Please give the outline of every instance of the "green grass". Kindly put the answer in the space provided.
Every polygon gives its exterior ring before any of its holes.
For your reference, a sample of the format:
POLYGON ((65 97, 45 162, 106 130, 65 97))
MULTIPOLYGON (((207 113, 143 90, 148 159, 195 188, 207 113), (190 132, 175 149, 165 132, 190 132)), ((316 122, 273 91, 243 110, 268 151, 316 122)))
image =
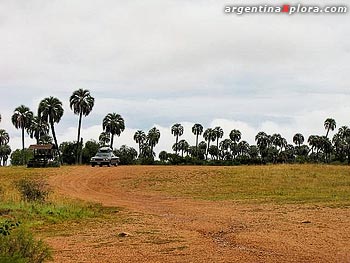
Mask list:
POLYGON ((216 201, 219 200, 228 200, 258 202, 293 203, 325 203, 346 206, 350 205, 350 166, 314 165, 270 165, 268 166, 249 166, 227 167, 169 167, 149 171, 136 179, 124 183, 134 188, 134 190, 141 189, 160 192, 164 192, 175 196, 216 201))
POLYGON ((40 178, 44 180, 51 174, 60 173, 64 173, 67 167, 64 167, 60 169, 53 168, 45 169, 29 169, 22 167, 2 167, 0 170, 0 222, 9 219, 13 219, 21 221, 24 225, 34 229, 49 225, 63 223, 71 221, 80 221, 85 219, 102 217, 105 215, 116 211, 116 208, 113 209, 105 208, 98 204, 84 202, 63 197, 51 192, 47 201, 43 202, 29 202, 23 201, 15 185, 18 180, 25 178, 36 179, 40 178))

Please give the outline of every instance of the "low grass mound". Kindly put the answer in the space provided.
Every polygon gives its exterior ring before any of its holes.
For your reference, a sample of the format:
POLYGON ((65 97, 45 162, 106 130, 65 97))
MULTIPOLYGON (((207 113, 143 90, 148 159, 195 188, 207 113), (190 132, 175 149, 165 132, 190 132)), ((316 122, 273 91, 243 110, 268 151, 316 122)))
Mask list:
POLYGON ((327 203, 331 205, 350 205, 350 166, 318 165, 268 165, 266 166, 211 167, 194 166, 162 167, 157 167, 150 169, 144 175, 122 182, 127 187, 138 189, 145 189, 150 191, 165 192, 174 196, 208 200, 228 200, 258 202, 293 203, 327 203))

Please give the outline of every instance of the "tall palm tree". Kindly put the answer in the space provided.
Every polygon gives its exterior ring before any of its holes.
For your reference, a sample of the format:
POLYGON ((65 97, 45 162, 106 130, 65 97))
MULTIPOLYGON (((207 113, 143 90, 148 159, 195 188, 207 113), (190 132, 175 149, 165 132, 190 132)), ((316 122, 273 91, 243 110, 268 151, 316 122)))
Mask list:
POLYGON ((263 160, 267 155, 267 151, 270 143, 270 136, 268 135, 264 132, 259 132, 255 137, 255 139, 257 146, 259 149, 260 154, 263 160))
POLYGON ((9 145, 7 144, 3 145, 0 145, 0 167, 1 165, 6 166, 8 158, 8 157, 11 153, 11 149, 9 145), (1 163, 2 160, 2 165, 1 163))
POLYGON ((30 138, 35 138, 38 145, 41 137, 48 134, 49 132, 49 126, 47 122, 46 121, 42 121, 38 116, 34 116, 30 125, 27 130, 27 131, 30 136, 30 138))
POLYGON ((277 147, 281 148, 278 150, 281 152, 283 148, 287 145, 287 142, 285 138, 284 138, 279 134, 273 134, 271 137, 271 141, 273 145, 277 148, 277 147))
POLYGON ((120 136, 120 135, 125 129, 125 124, 124 120, 121 115, 120 115, 116 113, 108 113, 103 120, 103 125, 102 123, 103 128, 106 132, 111 134, 111 142, 110 146, 113 150, 113 145, 114 137, 115 135, 120 136))
POLYGON ((198 140, 199 134, 200 136, 203 132, 203 127, 202 125, 197 123, 198 124, 194 124, 192 128, 192 132, 195 136, 196 134, 196 155, 198 158, 198 140))
POLYGON ((184 131, 184 129, 182 125, 178 123, 174 124, 171 128, 171 132, 176 138, 176 139, 175 146, 176 144, 175 150, 176 155, 178 150, 177 148, 178 142, 178 137, 182 135, 184 131))
POLYGON ((330 130, 334 131, 334 130, 336 127, 336 122, 335 120, 331 118, 327 118, 324 123, 324 126, 327 131, 326 136, 328 139, 328 135, 330 130))
POLYGON ((153 155, 153 149, 158 142, 159 142, 160 136, 160 131, 155 127, 154 127, 148 132, 147 136, 147 140, 148 144, 150 147, 151 152, 153 155))
POLYGON ((224 152, 226 154, 228 154, 228 150, 231 148, 232 144, 232 140, 230 139, 224 139, 224 140, 220 142, 220 150, 224 152))
POLYGON ((304 141, 304 136, 300 133, 298 133, 294 135, 293 138, 293 142, 300 147, 302 143, 303 145, 304 141))
POLYGON ((136 131, 133 138, 135 141, 135 142, 139 144, 139 157, 141 154, 141 146, 145 141, 147 136, 146 135, 144 131, 140 130, 136 131))
POLYGON ((7 130, 1 129, 0 130, 0 145, 5 145, 9 143, 9 138, 10 140, 9 134, 5 131, 7 130))
MULTIPOLYGON (((214 131, 217 142, 217 149, 219 149, 219 139, 221 139, 223 137, 224 133, 222 128, 218 126, 214 128, 213 131, 214 131)), ((219 159, 219 157, 217 154, 217 159, 219 159)), ((219 154, 219 151, 218 152, 219 154)))
POLYGON ((213 143, 216 139, 216 134, 212 128, 208 128, 208 130, 207 128, 203 134, 203 136, 206 142, 207 140, 208 142, 206 154, 206 158, 207 160, 208 153, 210 146, 210 141, 213 141, 213 143))
POLYGON ((315 135, 310 135, 308 139, 308 143, 311 147, 311 150, 313 154, 315 147, 316 149, 317 150, 319 142, 319 136, 315 135))
POLYGON ((99 141, 101 145, 105 146, 109 144, 110 142, 110 134, 106 132, 102 132, 99 136, 99 141))
POLYGON ((189 145, 187 141, 185 140, 181 140, 179 141, 177 147, 179 151, 180 149, 182 153, 181 156, 183 157, 184 152, 187 152, 189 147, 189 145))
POLYGON ((77 142, 76 162, 77 160, 77 163, 79 159, 79 155, 80 151, 79 152, 81 126, 83 114, 85 116, 89 115, 93 108, 95 99, 90 95, 90 91, 88 90, 79 89, 75 91, 74 91, 70 98, 70 108, 73 110, 74 114, 79 115, 77 142))
MULTIPOLYGON (((55 143, 56 149, 59 149, 56 135, 54 127, 54 123, 59 123, 63 115, 64 111, 63 106, 62 108, 62 103, 58 98, 50 96, 44 99, 39 103, 38 114, 38 115, 41 120, 49 123, 54 141, 55 143)), ((60 153, 58 150, 59 157, 60 159, 60 153)))
POLYGON ((22 133, 22 150, 23 152, 25 147, 24 143, 24 140, 25 130, 29 128, 31 124, 31 122, 33 118, 33 112, 27 107, 23 105, 21 105, 15 109, 11 119, 12 120, 12 124, 14 125, 16 129, 21 129, 22 133))
POLYGON ((249 146, 248 142, 244 141, 240 141, 242 142, 239 142, 237 146, 238 146, 238 152, 239 152, 241 156, 243 156, 249 153, 249 149, 250 145, 249 146))

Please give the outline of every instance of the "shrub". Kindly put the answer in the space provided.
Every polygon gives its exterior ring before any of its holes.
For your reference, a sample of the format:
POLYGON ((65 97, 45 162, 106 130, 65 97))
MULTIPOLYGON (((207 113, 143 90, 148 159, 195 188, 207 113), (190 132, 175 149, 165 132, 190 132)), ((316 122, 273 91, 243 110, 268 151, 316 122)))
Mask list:
POLYGON ((29 202, 37 201, 38 202, 42 202, 46 201, 47 197, 48 197, 49 191, 47 184, 44 181, 40 180, 20 179, 16 184, 16 186, 21 195, 22 199, 29 202))
POLYGON ((46 243, 40 240, 36 240, 30 232, 20 228, 11 231, 9 235, 0 235, 0 262, 3 263, 7 262, 12 263, 16 262, 17 263, 21 262, 26 263, 40 263, 45 261, 51 259, 51 255, 50 250, 46 243))

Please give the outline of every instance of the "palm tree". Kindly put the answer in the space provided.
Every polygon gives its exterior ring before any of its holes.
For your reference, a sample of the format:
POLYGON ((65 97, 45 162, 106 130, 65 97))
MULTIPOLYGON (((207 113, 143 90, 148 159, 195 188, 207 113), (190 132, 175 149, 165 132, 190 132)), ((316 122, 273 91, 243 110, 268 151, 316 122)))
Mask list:
POLYGON ((241 138, 241 132, 238 130, 235 129, 231 131, 229 135, 229 136, 233 143, 238 143, 241 138))
POLYGON ((181 140, 178 142, 177 149, 182 151, 182 152, 181 156, 183 157, 184 152, 187 152, 189 147, 189 145, 186 140, 181 140))
POLYGON ((99 140, 100 144, 101 145, 105 146, 109 144, 107 143, 110 143, 110 134, 106 132, 102 132, 99 136, 99 140))
POLYGON ((203 136, 206 142, 207 140, 208 142, 206 154, 206 158, 207 160, 208 153, 210 146, 210 141, 213 141, 213 143, 216 139, 216 134, 212 128, 207 128, 209 129, 206 129, 203 135, 203 136))
POLYGON ((317 152, 317 155, 320 147, 320 139, 321 137, 317 135, 310 135, 308 139, 308 142, 311 147, 312 154, 314 151, 315 148, 317 152))
POLYGON ((259 132, 255 137, 255 139, 257 146, 259 149, 260 154, 263 160, 267 155, 267 151, 270 143, 270 136, 268 135, 264 132, 259 132))
POLYGON ((30 138, 35 138, 38 145, 41 137, 48 134, 49 132, 49 126, 47 122, 46 121, 42 121, 38 116, 33 117, 33 118, 31 123, 27 130, 27 131, 30 136, 30 138))
POLYGON ((140 130, 136 131, 133 138, 135 141, 135 142, 139 144, 139 157, 141 154, 141 146, 145 141, 147 136, 146 135, 144 131, 140 130))
POLYGON ((271 137, 271 141, 273 145, 277 148, 277 147, 281 148, 278 150, 281 152, 283 148, 287 145, 287 142, 285 138, 284 138, 279 134, 273 134, 271 137))
MULTIPOLYGON (((223 137, 224 133, 222 128, 218 126, 214 128, 213 131, 214 131, 217 142, 217 149, 219 149, 219 139, 221 139, 223 137)), ((217 159, 219 159, 219 157, 217 154, 217 159)), ((218 152, 219 154, 219 151, 218 152)))
POLYGON ((239 152, 241 156, 243 156, 249 153, 249 149, 250 145, 249 146, 248 142, 244 141, 240 141, 242 142, 239 142, 237 146, 238 146, 238 152, 239 152))
POLYGON ((168 153, 166 151, 162 151, 159 153, 159 157, 160 161, 164 162, 167 161, 168 157, 168 153))
POLYGON ((334 130, 336 127, 336 122, 335 120, 331 118, 327 118, 324 123, 324 126, 327 131, 326 136, 328 139, 328 135, 330 130, 334 131, 334 130))
POLYGON ((196 134, 196 155, 198 158, 198 140, 199 134, 200 136, 203 132, 203 127, 202 125, 197 123, 198 124, 194 124, 194 126, 192 128, 192 132, 195 136, 196 134))
POLYGON ((9 143, 9 134, 5 131, 7 130, 1 129, 0 130, 0 145, 5 145, 9 143))
POLYGON ((220 142, 220 150, 224 152, 226 156, 229 152, 227 151, 231 148, 232 144, 232 140, 230 139, 224 139, 224 140, 220 142))
MULTIPOLYGON (((62 102, 57 98, 51 96, 42 100, 39 105, 38 114, 38 115, 41 120, 49 123, 54 141, 55 143, 56 149, 60 149, 59 148, 55 131, 54 127, 54 123, 59 123, 63 115, 64 111, 63 107, 62 106, 62 102)), ((60 158, 60 153, 58 150, 58 152, 60 158)))
POLYGON ((176 141, 175 144, 176 146, 175 151, 176 155, 178 150, 177 148, 178 142, 178 137, 182 135, 184 131, 184 129, 182 125, 178 123, 174 124, 171 128, 171 133, 176 137, 176 141))
POLYGON ((70 108, 73 110, 74 114, 80 115, 79 116, 78 128, 77 143, 77 155, 76 160, 78 163, 79 157, 80 134, 81 130, 82 116, 88 116, 92 110, 92 109, 94 105, 94 98, 90 95, 90 91, 88 90, 79 89, 75 91, 74 91, 70 98, 70 108))
POLYGON ((33 118, 33 112, 27 107, 23 105, 21 105, 15 109, 11 119, 13 124, 14 125, 16 129, 21 129, 22 131, 22 150, 23 152, 25 147, 24 142, 24 138, 25 130, 29 128, 32 120, 33 118))
POLYGON ((114 113, 108 113, 103 120, 103 125, 102 123, 103 128, 106 132, 111 134, 111 142, 110 146, 113 150, 113 148, 114 135, 120 136, 121 132, 123 132, 125 128, 125 124, 124 120, 121 116, 121 115, 114 113))
POLYGON ((0 165, 1 167, 1 162, 2 160, 2 165, 5 166, 6 166, 8 158, 8 157, 11 153, 11 149, 9 145, 7 144, 3 145, 0 145, 0 165))
POLYGON ((160 136, 160 131, 155 127, 154 127, 148 132, 147 137, 148 144, 150 147, 151 152, 153 155, 153 149, 158 142, 159 142, 160 136))
POLYGON ((303 145, 304 141, 304 136, 300 133, 298 133, 294 135, 293 138, 293 142, 300 147, 302 143, 303 145))

